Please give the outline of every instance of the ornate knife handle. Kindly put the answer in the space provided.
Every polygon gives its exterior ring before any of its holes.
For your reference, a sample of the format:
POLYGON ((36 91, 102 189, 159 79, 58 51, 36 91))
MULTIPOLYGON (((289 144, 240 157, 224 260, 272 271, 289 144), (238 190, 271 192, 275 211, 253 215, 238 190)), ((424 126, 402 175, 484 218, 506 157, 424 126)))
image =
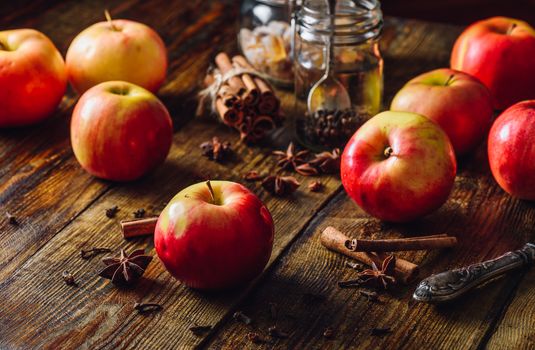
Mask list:
POLYGON ((413 295, 414 300, 424 302, 439 302, 448 301, 456 298, 473 288, 481 285, 488 281, 509 271, 535 263, 535 244, 528 243, 521 249, 507 253, 497 258, 465 267, 451 270, 430 276, 420 282, 413 295))

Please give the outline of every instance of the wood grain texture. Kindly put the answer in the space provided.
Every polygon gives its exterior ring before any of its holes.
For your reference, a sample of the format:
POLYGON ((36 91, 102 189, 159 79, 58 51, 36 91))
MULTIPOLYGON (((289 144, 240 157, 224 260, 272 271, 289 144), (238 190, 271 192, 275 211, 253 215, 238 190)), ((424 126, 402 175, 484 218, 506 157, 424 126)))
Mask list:
MULTIPOLYGON (((250 148, 237 144, 238 134, 208 118, 191 121, 196 106, 195 97, 205 70, 218 51, 236 52, 237 1, 96 0, 23 2, 24 7, 1 4, 0 25, 7 28, 34 27, 48 34, 64 55, 75 34, 101 18, 105 6, 115 18, 129 18, 155 27, 168 47, 170 63, 167 81, 158 94, 172 115, 176 131, 171 153, 163 165, 141 180, 127 184, 115 184, 95 179, 83 172, 72 155, 68 138, 68 119, 77 96, 69 93, 53 118, 42 125, 29 128, 0 131, 0 208, 22 218, 18 227, 0 221, 0 332, 0 348, 19 349, 123 348, 168 349, 200 347, 221 348, 257 348, 244 338, 249 330, 258 330, 268 341, 262 348, 414 348, 483 347, 488 339, 496 349, 513 341, 520 346, 531 344, 529 328, 511 335, 505 324, 531 324, 507 311, 508 305, 520 309, 533 298, 527 292, 516 306, 514 297, 523 274, 514 274, 467 296, 457 304, 439 308, 410 302, 413 285, 382 295, 380 305, 367 302, 354 290, 338 290, 336 281, 352 277, 352 272, 343 266, 345 259, 322 248, 316 235, 328 224, 362 237, 410 236, 446 232, 459 237, 459 249, 426 253, 413 252, 402 256, 422 264, 423 275, 499 255, 533 238, 534 206, 510 198, 497 187, 488 171, 484 149, 471 158, 462 161, 453 194, 446 205, 430 217, 408 225, 390 225, 370 218, 346 197, 336 177, 321 177, 325 187, 321 193, 308 192, 307 184, 314 179, 298 177, 302 182, 299 191, 289 198, 275 198, 265 193, 258 184, 246 184, 267 204, 275 219, 276 235, 272 258, 262 277, 242 288, 221 293, 203 293, 186 288, 173 279, 156 258, 136 288, 118 288, 96 275, 102 266, 98 257, 82 261, 78 251, 96 246, 130 250, 142 247, 155 256, 151 237, 122 240, 118 221, 133 217, 133 211, 143 207, 148 215, 157 215, 171 197, 185 186, 208 178, 238 181, 248 171, 274 172, 275 162, 269 154, 273 148, 284 149, 290 140, 288 132, 277 131, 266 144, 250 148), (202 158, 198 144, 215 136, 234 142, 235 156, 223 165, 202 158), (132 307, 136 301, 156 301, 164 306, 163 312, 141 316, 132 307), (251 327, 235 323, 230 315, 239 308, 255 319, 251 327), (267 336, 267 327, 275 323, 291 337, 277 342, 267 336), (370 327, 391 326, 393 333, 383 337, 370 337, 370 327), (195 336, 188 328, 194 325, 209 325, 215 328, 203 336, 195 336), (60 274, 66 270, 74 274, 78 287, 65 285, 60 274), (113 220, 105 217, 105 209, 117 204, 121 210, 113 220), (326 340, 322 335, 325 326, 334 328, 334 340, 326 340), (278 316, 272 320, 268 303, 277 303, 278 316)), ((447 65, 451 44, 462 28, 389 18, 381 44, 386 59, 385 72, 386 102, 411 76, 447 65)), ((283 105, 288 108, 293 102, 291 95, 282 92, 283 105)), ((529 278, 521 285, 532 285, 529 278)))
MULTIPOLYGON (((12 301, 10 308, 0 311, 0 318, 5 326, 0 331, 0 345, 15 348, 73 348, 89 346, 113 348, 130 346, 168 348, 179 346, 194 345, 201 341, 187 329, 195 323, 215 325, 226 317, 231 307, 249 288, 218 295, 205 295, 180 286, 156 261, 147 272, 147 276, 136 289, 120 290, 96 275, 99 265, 97 257, 89 262, 79 258, 79 249, 97 246, 111 247, 115 250, 143 246, 151 247, 150 238, 125 244, 120 235, 117 220, 131 216, 136 209, 143 207, 151 214, 157 214, 174 194, 187 185, 209 178, 222 178, 239 181, 244 173, 252 169, 268 172, 274 172, 275 161, 269 154, 271 149, 248 148, 243 145, 236 145, 236 156, 224 165, 213 163, 200 155, 199 143, 216 135, 236 143, 238 135, 211 120, 196 120, 175 134, 172 150, 165 164, 152 174, 142 180, 126 185, 116 184, 73 221, 58 233, 29 260, 12 273, 7 274, 0 284, 0 294, 12 301), (146 318, 138 316, 131 306, 138 300, 156 300, 164 305, 165 312, 146 318), (65 285, 60 276, 65 269, 71 272, 79 284, 78 289, 65 285), (105 209, 117 204, 121 209, 115 221, 104 216, 105 209), (59 300, 63 306, 55 306, 59 300)), ((231 8, 221 3, 203 4, 190 4, 186 10, 191 11, 196 6, 205 6, 205 17, 201 17, 202 26, 180 29, 181 11, 166 19, 170 29, 168 48, 177 45, 175 51, 198 50, 197 55, 183 55, 171 64, 172 70, 167 83, 160 92, 177 125, 190 119, 195 108, 194 97, 198 83, 216 50, 229 49, 234 42, 235 28, 222 24, 232 22, 234 14, 231 8)), ((314 214, 340 187, 339 181, 333 178, 324 178, 325 190, 321 193, 310 193, 306 188, 308 180, 303 180, 302 190, 293 196, 285 199, 276 199, 262 191, 258 185, 252 187, 272 212, 277 228, 273 259, 278 256, 314 214)), ((135 9, 144 13, 139 20, 152 16, 150 9, 140 6, 135 9)), ((288 138, 283 135, 276 135, 279 144, 288 138)), ((285 104, 291 103, 291 99, 286 99, 285 104)), ((183 20, 183 25, 192 22, 183 20)))
POLYGON ((510 302, 503 316, 499 321, 496 328, 491 335, 487 345, 487 349, 503 349, 507 348, 516 349, 535 349, 535 269, 531 269, 525 276, 512 295, 510 302))
MULTIPOLYGON (((343 265, 348 259, 326 250, 320 243, 319 236, 324 227, 333 226, 362 238, 377 238, 435 234, 444 231, 459 238, 459 246, 454 249, 426 253, 418 252, 399 254, 404 258, 420 264, 423 276, 491 258, 521 246, 527 241, 534 238, 535 208, 530 204, 511 198, 496 185, 489 171, 486 158, 486 148, 483 144, 477 154, 461 161, 454 189, 447 203, 436 213, 411 224, 399 225, 383 223, 362 212, 344 193, 340 193, 315 219, 263 283, 261 287, 237 307, 254 320, 251 326, 230 321, 215 334, 208 344, 208 348, 221 349, 250 348, 278 348, 336 349, 349 348, 376 349, 475 349, 484 347, 487 338, 513 294, 523 274, 513 273, 507 278, 487 285, 452 304, 437 306, 415 303, 410 299, 416 283, 407 287, 400 287, 382 294, 378 303, 370 302, 355 289, 341 289, 336 286, 338 281, 354 278, 355 272, 343 265), (290 336, 287 340, 269 337, 268 327, 275 325, 290 336), (248 332, 257 332, 266 342, 257 347, 247 339, 248 332), (381 337, 371 335, 371 329, 375 327, 390 327, 393 332, 381 337), (272 303, 277 305, 280 314, 273 320, 269 309, 272 303), (322 335, 328 326, 334 329, 334 339, 327 339, 322 335)), ((389 47, 385 67, 390 69, 387 79, 387 96, 392 96, 392 90, 414 75, 433 68, 447 65, 449 48, 458 32, 454 27, 418 24, 411 28, 412 21, 403 24, 403 32, 412 33, 411 37, 399 44, 396 38, 389 47), (410 61, 421 62, 421 65, 409 66, 410 61), (388 81, 393 77, 397 77, 391 85, 388 81)), ((519 317, 513 317, 518 324, 527 325, 523 336, 529 338, 528 323, 519 317)), ((517 344, 525 347, 528 342, 517 333, 517 344)), ((497 344, 496 348, 507 348, 510 342, 506 340, 497 344)), ((530 301, 529 296, 519 307, 530 301)))

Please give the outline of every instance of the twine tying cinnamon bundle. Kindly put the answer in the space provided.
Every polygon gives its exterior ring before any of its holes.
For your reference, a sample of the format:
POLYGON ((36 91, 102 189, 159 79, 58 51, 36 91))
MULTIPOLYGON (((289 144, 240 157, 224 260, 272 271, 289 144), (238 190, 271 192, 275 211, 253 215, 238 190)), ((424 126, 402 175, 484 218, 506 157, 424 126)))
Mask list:
POLYGON ((246 60, 243 56, 238 55, 230 59, 226 53, 220 53, 215 57, 216 68, 206 76, 205 81, 207 88, 199 93, 200 98, 198 114, 202 114, 207 99, 211 104, 211 112, 217 114, 223 123, 232 127, 239 131, 241 140, 247 143, 255 143, 264 137, 266 133, 281 125, 283 118, 280 108, 280 101, 264 78, 262 74, 255 70, 246 60))

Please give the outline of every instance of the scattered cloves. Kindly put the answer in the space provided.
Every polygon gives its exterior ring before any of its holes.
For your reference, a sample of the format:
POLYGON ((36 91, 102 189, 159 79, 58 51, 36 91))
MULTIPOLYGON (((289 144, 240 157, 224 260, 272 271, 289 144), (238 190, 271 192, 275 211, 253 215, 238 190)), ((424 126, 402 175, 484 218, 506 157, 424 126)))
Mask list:
POLYGON ((269 335, 274 338, 284 339, 289 337, 290 336, 286 333, 278 329, 276 325, 274 325, 270 327, 269 326, 268 331, 269 335))
POLYGON ((322 190, 323 186, 323 185, 320 180, 316 180, 309 183, 308 187, 311 192, 318 192, 322 190))
POLYGON ((334 329, 331 327, 326 327, 323 333, 323 337, 327 338, 328 339, 332 339, 334 336, 334 329))
POLYGON ((374 336, 382 336, 392 332, 391 328, 389 327, 376 327, 371 329, 371 335, 374 336))
POLYGON ((202 336, 211 330, 212 330, 212 326, 209 325, 205 326, 200 326, 197 325, 189 327, 189 330, 196 336, 202 336))
POLYGON ((259 344, 267 342, 257 333, 255 332, 249 332, 246 337, 247 337, 248 340, 255 344, 259 344))
POLYGON ((13 215, 8 212, 6 212, 6 217, 9 223, 9 224, 13 225, 17 225, 19 224, 17 218, 13 215))
POLYGON ((72 286, 76 286, 77 284, 75 281, 74 277, 70 272, 66 271, 65 270, 62 274, 62 278, 66 284, 72 286))
POLYGON ((142 208, 137 210, 133 213, 135 218, 143 218, 145 215, 145 209, 142 208))
POLYGON ((82 259, 87 260, 99 254, 112 252, 111 251, 111 249, 107 248, 96 247, 86 250, 82 249, 80 252, 80 255, 82 259))
POLYGON ((361 295, 367 298, 367 300, 372 301, 377 301, 378 299, 378 293, 374 291, 362 290, 359 291, 360 295, 361 295))
POLYGON ((233 314, 233 318, 237 321, 241 322, 247 325, 251 324, 253 320, 242 312, 240 311, 238 311, 233 314))
POLYGON ((136 302, 133 307, 134 309, 138 311, 139 314, 144 314, 153 312, 157 312, 163 310, 163 308, 160 304, 154 303, 140 303, 136 302))
POLYGON ((108 218, 114 218, 115 216, 119 210, 118 206, 116 205, 112 207, 105 210, 105 213, 108 218))

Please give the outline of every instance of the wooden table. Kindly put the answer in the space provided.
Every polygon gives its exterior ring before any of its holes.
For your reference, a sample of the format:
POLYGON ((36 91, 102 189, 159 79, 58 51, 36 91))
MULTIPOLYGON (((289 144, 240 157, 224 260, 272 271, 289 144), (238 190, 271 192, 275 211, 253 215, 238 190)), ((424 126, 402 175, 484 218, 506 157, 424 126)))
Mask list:
MULTIPOLYGON (((380 349, 403 348, 455 349, 468 348, 535 348, 535 271, 513 273, 470 294, 452 304, 441 306, 414 303, 411 298, 415 283, 382 295, 379 303, 369 302, 354 289, 338 289, 337 281, 353 277, 355 272, 345 267, 346 258, 322 248, 317 235, 329 224, 359 237, 391 237, 444 233, 459 237, 457 249, 405 254, 400 255, 421 265, 421 276, 497 256, 535 238, 535 205, 509 197, 498 187, 489 172, 484 146, 473 156, 459 161, 458 177, 449 200, 437 213, 409 225, 391 225, 369 217, 346 196, 337 177, 321 177, 325 190, 314 194, 306 188, 311 179, 298 177, 303 182, 298 192, 286 199, 271 197, 258 186, 247 184, 271 210, 277 229, 272 257, 263 275, 248 287, 223 293, 203 293, 186 288, 170 276, 156 258, 135 288, 121 290, 96 275, 101 265, 99 258, 81 260, 79 250, 96 246, 131 249, 144 248, 154 256, 152 237, 123 241, 117 221, 130 217, 137 208, 145 208, 149 214, 158 214, 168 200, 182 188, 206 178, 241 181, 241 175, 250 170, 275 171, 270 146, 251 148, 236 146, 237 160, 223 165, 202 158, 198 144, 214 135, 236 142, 237 135, 209 119, 192 120, 199 82, 212 58, 219 50, 235 51, 237 1, 124 0, 44 1, 23 0, 1 5, 0 28, 33 27, 46 33, 64 54, 74 36, 90 24, 102 20, 105 6, 115 18, 129 18, 148 24, 159 32, 168 46, 170 62, 168 80, 158 94, 170 110, 176 126, 173 146, 165 164, 142 180, 125 184, 102 181, 84 173, 73 156, 69 140, 69 120, 77 95, 69 93, 52 119, 36 127, 0 131, 0 214, 11 213, 19 219, 19 226, 2 219, 0 226, 0 349, 136 348, 140 349, 213 348, 349 348, 380 349), (144 316, 132 309, 135 301, 153 301, 164 305, 164 311, 144 316), (271 339, 266 332, 274 324, 290 335, 287 339, 271 339), (234 321, 231 315, 239 309, 254 320, 250 326, 234 321), (212 330, 199 337, 188 329, 195 324, 213 326, 212 330), (78 286, 67 286, 60 275, 67 269, 75 276, 78 286), (248 332, 257 332, 268 342, 256 345, 246 338, 248 332), (104 210, 116 204, 121 209, 115 219, 106 218, 104 210), (372 327, 390 327, 392 332, 383 336, 371 336, 372 327), (322 335, 327 327, 334 329, 331 340, 322 335), (269 310, 276 308, 275 320, 269 310)), ((388 18, 381 45, 385 58, 385 106, 404 82, 418 73, 448 65, 450 48, 462 28, 451 26, 388 18)), ((283 148, 288 142, 281 136, 276 147, 283 148)))

